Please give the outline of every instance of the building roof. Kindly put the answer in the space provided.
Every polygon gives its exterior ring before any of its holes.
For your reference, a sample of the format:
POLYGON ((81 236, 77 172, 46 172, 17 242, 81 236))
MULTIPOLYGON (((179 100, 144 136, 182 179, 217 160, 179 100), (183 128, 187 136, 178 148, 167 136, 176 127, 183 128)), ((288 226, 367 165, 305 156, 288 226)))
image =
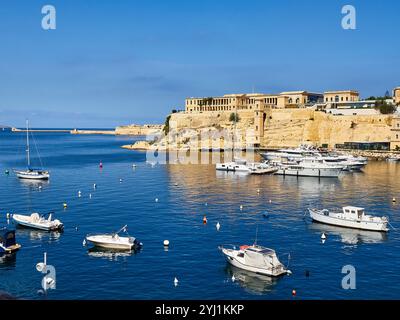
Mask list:
POLYGON ((285 92, 281 92, 280 95, 284 95, 299 94, 307 94, 307 91, 287 91, 285 92))
POLYGON ((337 91, 327 91, 323 93, 326 94, 331 94, 346 93, 354 93, 358 95, 359 93, 358 91, 354 90, 339 90, 337 91))

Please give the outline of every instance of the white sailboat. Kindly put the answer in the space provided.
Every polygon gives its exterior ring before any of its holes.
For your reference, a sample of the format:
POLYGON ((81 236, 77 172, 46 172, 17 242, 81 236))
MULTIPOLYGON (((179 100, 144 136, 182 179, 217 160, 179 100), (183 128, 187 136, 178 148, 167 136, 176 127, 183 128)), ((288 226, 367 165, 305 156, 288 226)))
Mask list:
POLYGON ((27 155, 27 169, 25 170, 14 170, 14 172, 19 179, 41 180, 48 180, 50 176, 49 172, 45 170, 31 168, 30 152, 29 133, 29 123, 27 119, 26 124, 26 139, 27 147, 26 151, 27 155))

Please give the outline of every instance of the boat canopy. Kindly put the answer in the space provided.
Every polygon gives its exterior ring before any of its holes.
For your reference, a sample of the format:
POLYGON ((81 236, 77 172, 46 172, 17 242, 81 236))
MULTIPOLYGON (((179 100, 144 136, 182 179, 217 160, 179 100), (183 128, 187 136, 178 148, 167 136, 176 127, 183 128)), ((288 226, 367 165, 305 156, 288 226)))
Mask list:
POLYGON ((343 209, 345 212, 349 212, 353 211, 357 212, 366 210, 365 209, 365 208, 350 206, 346 206, 348 207, 343 207, 343 209))
POLYGON ((7 248, 16 244, 15 234, 15 230, 10 230, 6 228, 0 228, 0 244, 7 248))

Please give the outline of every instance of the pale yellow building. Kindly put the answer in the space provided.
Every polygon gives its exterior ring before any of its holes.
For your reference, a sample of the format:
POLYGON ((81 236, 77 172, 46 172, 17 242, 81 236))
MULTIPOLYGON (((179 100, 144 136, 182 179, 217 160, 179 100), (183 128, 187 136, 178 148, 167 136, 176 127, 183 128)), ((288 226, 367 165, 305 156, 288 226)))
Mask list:
POLYGON ((307 105, 323 101, 323 95, 318 93, 310 93, 306 91, 290 91, 288 92, 283 92, 279 94, 263 94, 259 93, 243 94, 229 94, 219 97, 207 97, 199 98, 193 97, 185 99, 185 111, 190 113, 195 112, 220 111, 227 111, 229 112, 243 110, 255 110, 257 100, 259 104, 258 109, 262 102, 262 108, 292 108, 303 107, 307 105))
POLYGON ((355 102, 360 100, 359 93, 358 91, 350 90, 345 90, 341 91, 330 91, 324 92, 324 102, 332 104, 332 103, 345 102, 355 102))
POLYGON ((399 150, 400 152, 400 117, 397 117, 393 119, 391 132, 392 132, 390 148, 392 150, 399 150))
POLYGON ((393 90, 393 96, 394 102, 397 106, 398 105, 400 104, 400 87, 398 87, 393 90))

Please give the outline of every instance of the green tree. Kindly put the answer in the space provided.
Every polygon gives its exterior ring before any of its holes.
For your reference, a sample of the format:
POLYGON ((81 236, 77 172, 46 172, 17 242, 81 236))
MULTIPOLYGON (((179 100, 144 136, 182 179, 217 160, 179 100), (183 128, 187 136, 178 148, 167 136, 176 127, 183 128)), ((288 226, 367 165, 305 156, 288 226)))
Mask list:
POLYGON ((381 114, 392 114, 396 111, 396 107, 394 105, 390 104, 389 104, 384 100, 377 100, 375 104, 375 109, 379 110, 381 114))
POLYGON ((169 124, 169 120, 170 122, 171 115, 168 115, 166 118, 164 125, 163 131, 165 135, 168 135, 170 129, 169 124))
POLYGON ((234 122, 239 122, 240 120, 239 115, 236 113, 231 113, 229 119, 229 121, 234 122))

